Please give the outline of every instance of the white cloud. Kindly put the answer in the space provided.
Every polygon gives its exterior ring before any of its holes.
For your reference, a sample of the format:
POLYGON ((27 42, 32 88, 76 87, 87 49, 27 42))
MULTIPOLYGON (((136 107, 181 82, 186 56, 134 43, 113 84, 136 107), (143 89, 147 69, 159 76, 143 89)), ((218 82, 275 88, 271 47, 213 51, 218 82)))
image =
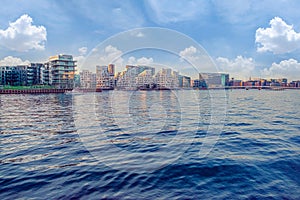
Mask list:
POLYGON ((181 70, 178 71, 185 70, 189 69, 193 71, 193 73, 208 72, 216 72, 218 71, 210 56, 200 47, 197 48, 193 46, 189 46, 191 47, 188 47, 179 52, 179 59, 181 63, 181 70))
POLYGON ((141 38, 145 36, 142 32, 138 31, 133 31, 132 30, 131 35, 135 37, 141 38))
POLYGON ((5 47, 11 50, 18 51, 27 51, 31 49, 42 50, 46 49, 45 48, 45 43, 47 39, 47 35, 46 28, 43 26, 38 26, 32 25, 33 21, 31 17, 26 14, 24 14, 18 19, 14 22, 9 23, 9 27, 5 30, 0 29, 0 45, 5 47))
POLYGON ((120 67, 123 66, 123 57, 122 59, 123 52, 116 47, 112 46, 113 45, 109 45, 105 47, 103 51, 94 51, 96 52, 92 55, 96 56, 96 60, 98 60, 95 66, 98 65, 107 65, 112 63, 116 65, 116 70, 120 70, 120 67))
POLYGON ((108 46, 102 48, 97 47, 92 49, 90 54, 86 55, 83 55, 75 56, 74 59, 77 60, 78 71, 85 69, 93 71, 95 71, 97 65, 107 65, 112 63, 115 64, 118 69, 116 70, 119 70, 118 66, 123 66, 123 57, 122 59, 123 52, 116 47, 115 47, 111 45, 106 45, 108 46))
POLYGON ((123 52, 116 47, 112 46, 113 45, 109 45, 105 47, 103 55, 101 55, 100 59, 102 64, 106 65, 110 63, 114 63, 124 59, 121 58, 121 57, 123 54, 123 52))
POLYGON ((140 32, 135 36, 140 37, 144 37, 144 34, 140 32))
POLYGON ((99 50, 96 48, 94 48, 90 51, 93 53, 97 52, 99 50))
POLYGON ((0 66, 9 66, 22 65, 26 65, 30 64, 30 61, 26 60, 24 61, 21 59, 16 57, 8 56, 6 57, 1 60, 0 61, 0 66))
POLYGON ((80 71, 82 70, 83 66, 84 63, 86 59, 86 55, 88 48, 86 47, 82 47, 78 49, 79 54, 78 56, 74 56, 74 60, 77 61, 77 70, 80 71))
POLYGON ((256 38, 255 42, 260 46, 256 47, 258 52, 263 52, 270 51, 274 53, 275 54, 279 54, 291 52, 299 48, 300 48, 300 33, 298 33, 294 30, 292 25, 289 25, 279 17, 274 17, 270 22, 270 26, 272 27, 266 28, 258 28, 256 31, 256 38))
POLYGON ((300 64, 297 60, 293 59, 288 59, 290 60, 284 60, 277 64, 278 63, 272 63, 272 64, 270 68, 266 68, 261 71, 262 75, 263 75, 268 78, 288 78, 291 80, 300 80, 300 64))
POLYGON ((81 55, 85 55, 87 52, 88 48, 86 47, 82 47, 78 49, 78 50, 80 54, 81 55))
POLYGON ((80 71, 82 70, 83 64, 86 58, 85 56, 81 55, 77 56, 74 56, 73 58, 76 62, 77 60, 77 70, 80 71))
POLYGON ((131 65, 136 64, 136 58, 132 56, 128 58, 128 64, 130 64, 131 65))
POLYGON ((233 77, 237 79, 243 79, 245 80, 249 78, 249 76, 253 75, 257 75, 255 74, 254 73, 255 67, 255 63, 253 59, 251 58, 245 58, 241 56, 237 56, 234 60, 230 60, 227 58, 222 57, 218 57, 216 60, 216 65, 217 63, 218 68, 224 72, 229 73, 231 77, 233 77))
POLYGON ((183 50, 179 52, 179 54, 181 61, 184 61, 184 59, 193 61, 194 60, 198 59, 197 52, 198 52, 196 48, 193 46, 189 46, 191 47, 186 48, 183 50))
POLYGON ((136 58, 132 56, 128 58, 128 64, 135 65, 149 65, 153 63, 153 58, 149 57, 151 58, 142 57, 137 59, 136 58))

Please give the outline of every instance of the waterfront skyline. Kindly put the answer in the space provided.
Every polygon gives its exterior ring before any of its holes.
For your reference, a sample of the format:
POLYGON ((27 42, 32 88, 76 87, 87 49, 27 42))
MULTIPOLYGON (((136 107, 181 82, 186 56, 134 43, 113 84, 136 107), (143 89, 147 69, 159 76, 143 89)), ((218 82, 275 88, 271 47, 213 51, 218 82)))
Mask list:
MULTIPOLYGON (((245 1, 241 2, 231 1, 222 2, 218 1, 211 1, 203 2, 193 1, 185 2, 177 1, 170 3, 152 0, 139 2, 132 1, 120 2, 116 1, 110 2, 89 1, 89 3, 81 1, 45 1, 41 2, 31 1, 22 2, 16 1, 3 2, 6 6, 1 9, 0 32, 0 63, 21 63, 30 60, 34 62, 40 62, 47 59, 49 55, 62 53, 73 54, 79 65, 94 48, 98 44, 113 35, 132 28, 147 27, 162 27, 172 29, 187 35, 203 46, 216 64, 221 72, 229 73, 239 79, 244 79, 250 76, 257 77, 272 77, 276 78, 285 77, 293 81, 300 72, 300 58, 299 54, 300 28, 298 7, 300 2, 294 1, 266 1, 262 2, 256 1, 245 1), (49 8, 52 12, 47 12, 49 8)), ((144 55, 138 54, 122 58, 126 64, 166 63, 159 55, 144 55)), ((198 50, 191 46, 177 50, 179 56, 193 57, 193 53, 198 50)), ((108 47, 110 54, 124 54, 123 50, 113 45, 108 47)), ((133 37, 148 37, 144 32, 137 32, 133 37)), ((167 63, 171 65, 180 64, 179 60, 167 63)))
POLYGON ((116 64, 100 65, 95 66, 96 71, 87 69, 77 70, 77 61, 73 60, 73 55, 68 55, 58 54, 60 55, 50 56, 48 62, 40 63, 31 63, 20 65, 4 66, 0 66, 0 86, 22 86, 49 85, 61 88, 71 88, 73 87, 111 89, 118 88, 129 89, 138 88, 143 89, 166 88, 172 89, 177 88, 203 88, 242 87, 271 87, 300 88, 300 80, 289 80, 285 77, 277 78, 250 77, 245 80, 239 80, 227 73, 213 72, 215 73, 208 73, 204 71, 196 71, 191 77, 169 66, 164 66, 164 68, 157 68, 152 65, 127 65, 120 71, 116 71, 116 64), (65 84, 68 82, 72 84, 65 84))
MULTIPOLYGON (((185 75, 182 71, 176 70, 169 66, 164 66, 164 68, 158 68, 154 65, 127 65, 120 71, 116 70, 116 64, 101 65, 97 65, 93 68, 97 71, 85 69, 77 70, 77 61, 73 60, 73 55, 68 55, 58 54, 60 55, 50 56, 48 62, 40 63, 30 63, 22 65, 4 66, 0 66, 0 87, 21 86, 49 85, 58 88, 74 88, 97 89, 95 88, 110 90, 115 88, 128 90, 137 89, 169 89, 184 88, 207 89, 231 87, 236 88, 241 88, 250 87, 262 89, 267 87, 300 88, 300 80, 289 80, 285 77, 277 78, 272 77, 268 79, 259 77, 254 77, 244 80, 237 79, 228 73, 197 71, 191 76, 185 75)), ((119 68, 125 66, 121 65, 119 68)))

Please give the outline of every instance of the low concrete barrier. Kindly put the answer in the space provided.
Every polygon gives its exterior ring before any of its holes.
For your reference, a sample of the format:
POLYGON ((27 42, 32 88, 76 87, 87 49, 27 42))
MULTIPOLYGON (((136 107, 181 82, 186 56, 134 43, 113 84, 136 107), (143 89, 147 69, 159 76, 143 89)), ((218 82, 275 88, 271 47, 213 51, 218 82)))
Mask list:
POLYGON ((57 93, 65 93, 66 91, 70 91, 73 89, 0 89, 0 94, 40 94, 57 93))

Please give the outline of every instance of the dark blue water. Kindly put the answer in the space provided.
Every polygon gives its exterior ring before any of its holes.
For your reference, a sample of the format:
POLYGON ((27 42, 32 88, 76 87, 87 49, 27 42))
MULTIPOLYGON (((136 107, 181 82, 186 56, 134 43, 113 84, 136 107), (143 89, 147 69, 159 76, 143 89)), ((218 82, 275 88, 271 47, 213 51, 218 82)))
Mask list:
POLYGON ((0 199, 210 199, 300 199, 300 90, 273 91, 261 90, 233 90, 220 93, 226 103, 225 109, 222 103, 214 101, 208 91, 151 91, 129 92, 122 91, 82 94, 16 95, 0 95, 0 199), (226 109, 226 115, 221 112, 226 109), (206 145, 206 149, 201 148, 206 145))

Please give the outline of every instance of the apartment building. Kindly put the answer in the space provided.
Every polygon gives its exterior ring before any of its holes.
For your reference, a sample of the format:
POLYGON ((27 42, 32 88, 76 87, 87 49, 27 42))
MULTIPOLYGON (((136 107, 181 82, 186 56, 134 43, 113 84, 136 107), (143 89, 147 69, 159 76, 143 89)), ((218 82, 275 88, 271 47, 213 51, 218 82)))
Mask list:
MULTIPOLYGON (((46 64, 45 63, 46 66, 44 71, 47 72, 48 69, 49 75, 49 84, 58 88, 70 89, 73 88, 74 84, 74 79, 76 67, 76 61, 73 60, 73 56, 69 55, 59 54, 60 55, 51 56, 46 64)), ((46 82, 48 77, 45 77, 45 82, 46 82)))

